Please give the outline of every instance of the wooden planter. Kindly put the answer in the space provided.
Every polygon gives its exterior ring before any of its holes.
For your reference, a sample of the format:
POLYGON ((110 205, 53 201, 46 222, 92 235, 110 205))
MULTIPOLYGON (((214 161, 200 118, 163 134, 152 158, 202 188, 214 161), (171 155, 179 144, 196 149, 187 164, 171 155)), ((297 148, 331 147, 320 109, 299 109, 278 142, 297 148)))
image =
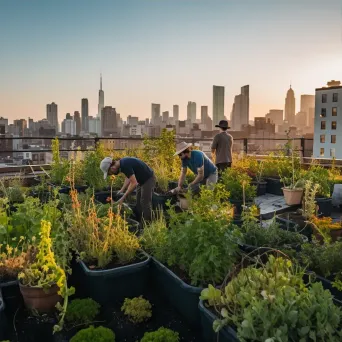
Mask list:
POLYGON ((61 301, 62 297, 58 293, 59 289, 57 285, 54 285, 48 289, 46 289, 35 287, 25 286, 19 283, 21 293, 23 297, 25 305, 28 309, 32 309, 37 311, 40 313, 45 313, 53 311, 57 303, 61 301))
POLYGON ((282 188, 285 200, 285 203, 290 206, 294 205, 298 205, 301 203, 303 195, 303 189, 294 189, 282 188))

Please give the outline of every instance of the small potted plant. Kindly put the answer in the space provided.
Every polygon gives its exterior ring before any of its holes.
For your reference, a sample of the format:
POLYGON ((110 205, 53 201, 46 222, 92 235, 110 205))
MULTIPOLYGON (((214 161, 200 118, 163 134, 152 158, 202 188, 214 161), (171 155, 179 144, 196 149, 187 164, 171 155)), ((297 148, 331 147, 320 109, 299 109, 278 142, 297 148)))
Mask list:
POLYGON ((21 272, 18 275, 20 290, 24 299, 25 304, 27 308, 34 310, 40 313, 50 312, 57 306, 61 312, 59 325, 54 326, 54 331, 61 331, 68 302, 68 297, 74 293, 74 289, 67 286, 67 280, 65 271, 57 264, 52 250, 51 229, 51 223, 47 221, 41 220, 40 241, 37 248, 37 253, 34 262, 27 267, 21 272), (64 297, 64 302, 63 307, 57 304, 62 301, 64 297))

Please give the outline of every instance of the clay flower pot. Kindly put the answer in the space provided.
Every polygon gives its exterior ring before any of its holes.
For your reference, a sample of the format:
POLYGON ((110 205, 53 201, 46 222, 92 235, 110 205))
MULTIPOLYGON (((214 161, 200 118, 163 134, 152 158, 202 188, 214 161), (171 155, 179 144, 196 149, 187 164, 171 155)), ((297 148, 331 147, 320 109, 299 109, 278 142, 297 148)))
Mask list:
POLYGON ((282 188, 285 200, 285 203, 290 206, 293 205, 297 205, 301 204, 303 193, 303 189, 296 189, 282 188))
POLYGON ((46 289, 35 287, 26 286, 19 283, 21 293, 23 297, 26 307, 29 309, 37 310, 40 313, 45 313, 53 311, 57 303, 61 301, 62 297, 58 293, 59 289, 57 285, 54 285, 48 289, 46 289))

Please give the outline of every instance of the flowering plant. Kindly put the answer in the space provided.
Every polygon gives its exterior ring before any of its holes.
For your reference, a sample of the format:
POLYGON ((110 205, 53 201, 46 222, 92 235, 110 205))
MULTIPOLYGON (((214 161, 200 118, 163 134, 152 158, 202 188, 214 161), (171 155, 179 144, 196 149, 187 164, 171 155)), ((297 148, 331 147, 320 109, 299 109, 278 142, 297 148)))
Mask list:
POLYGON ((52 250, 52 241, 50 236, 51 230, 51 226, 50 222, 42 220, 41 222, 40 237, 40 241, 38 247, 38 252, 34 262, 18 274, 19 281, 25 286, 47 289, 51 288, 53 285, 57 285, 59 288, 58 294, 64 298, 64 306, 58 305, 58 309, 61 311, 60 318, 60 324, 54 327, 54 331, 58 331, 61 330, 68 302, 68 296, 74 294, 74 288, 67 288, 67 282, 66 273, 56 262, 54 254, 52 250))

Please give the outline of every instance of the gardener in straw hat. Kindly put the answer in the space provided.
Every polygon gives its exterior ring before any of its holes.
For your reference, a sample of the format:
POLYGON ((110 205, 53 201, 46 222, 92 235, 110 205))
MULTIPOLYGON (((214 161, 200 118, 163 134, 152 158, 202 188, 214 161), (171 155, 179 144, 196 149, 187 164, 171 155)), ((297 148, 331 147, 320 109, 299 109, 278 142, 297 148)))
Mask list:
POLYGON ((179 156, 182 161, 182 168, 180 177, 178 183, 178 187, 172 192, 178 192, 182 187, 185 180, 186 175, 188 167, 196 176, 193 182, 189 184, 190 191, 197 192, 199 189, 200 185, 212 185, 217 183, 218 175, 216 166, 212 163, 210 159, 201 151, 191 149, 191 144, 184 142, 177 144, 175 156, 179 156))
POLYGON ((219 128, 220 132, 215 136, 211 146, 212 152, 215 156, 215 163, 218 169, 219 174, 231 166, 232 162, 232 157, 233 137, 226 131, 230 128, 227 120, 221 120, 218 125, 214 126, 219 128))
POLYGON ((129 194, 137 187, 137 193, 136 197, 137 201, 137 208, 139 219, 143 218, 146 221, 150 221, 152 213, 152 196, 156 181, 153 170, 145 163, 137 158, 125 157, 114 161, 111 157, 107 157, 101 161, 100 168, 104 174, 104 178, 106 179, 108 175, 116 175, 122 172, 126 177, 125 181, 119 193, 124 193, 117 203, 122 204, 129 194))

